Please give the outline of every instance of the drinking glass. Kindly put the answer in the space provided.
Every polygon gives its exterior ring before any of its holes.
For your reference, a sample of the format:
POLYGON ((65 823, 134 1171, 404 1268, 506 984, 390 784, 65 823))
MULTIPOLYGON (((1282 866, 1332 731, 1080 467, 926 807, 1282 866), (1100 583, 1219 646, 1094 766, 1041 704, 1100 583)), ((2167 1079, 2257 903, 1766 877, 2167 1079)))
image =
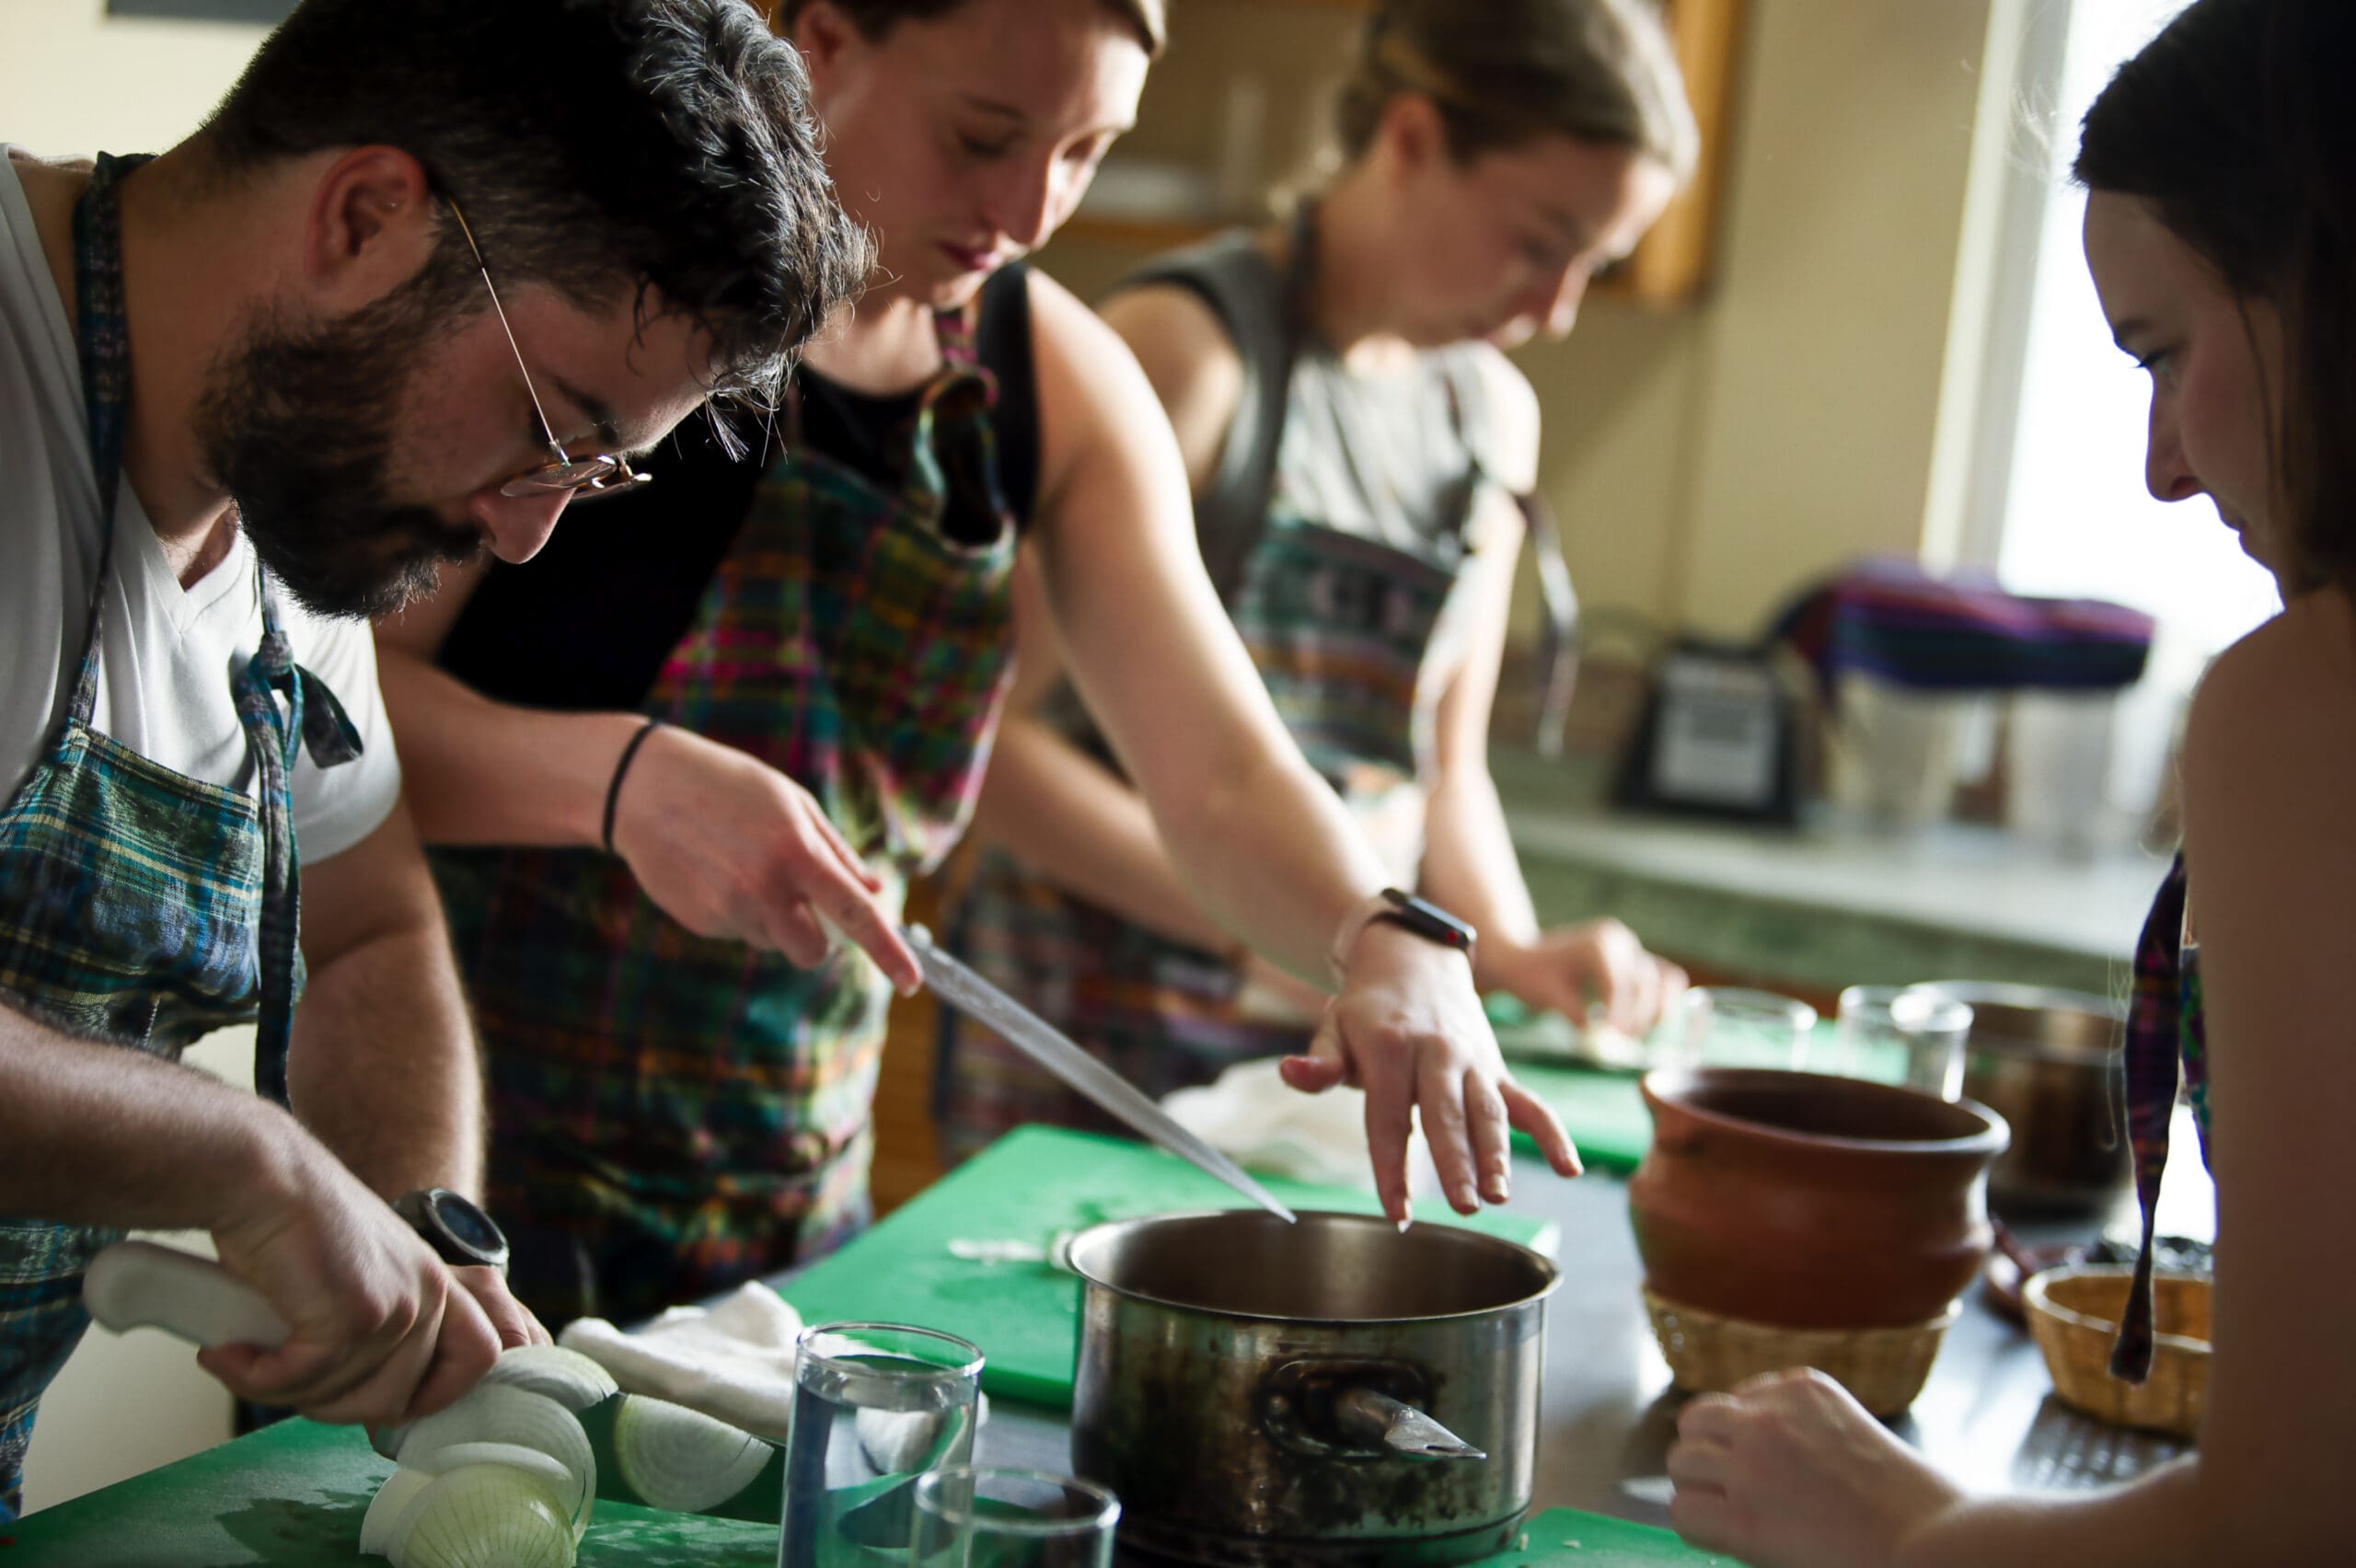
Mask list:
POLYGON ((1669 1055, 1673 1066, 1723 1066, 1789 1068, 1796 1066, 1819 1015, 1805 1002, 1772 992, 1735 987, 1710 986, 1690 989, 1680 1003, 1680 1014, 1671 1026, 1669 1055))
POLYGON ((1853 986, 1841 994, 1837 1032, 1839 1040, 1837 1070, 1852 1075, 1904 1085, 1951 1101, 1960 1098, 1965 1048, 1974 1017, 1969 1006, 1932 987, 1853 986))
POLYGON ((895 1324, 841 1322, 807 1327, 797 1340, 796 1401, 788 1444, 779 1568, 904 1568, 911 1539, 916 1483, 928 1472, 971 1460, 983 1354, 966 1340, 924 1329, 895 1324))
POLYGON ((920 1478, 915 1488, 915 1518, 908 1568, 1109 1568, 1121 1506, 1110 1492, 1086 1481, 1034 1470, 963 1467, 945 1468, 920 1478))

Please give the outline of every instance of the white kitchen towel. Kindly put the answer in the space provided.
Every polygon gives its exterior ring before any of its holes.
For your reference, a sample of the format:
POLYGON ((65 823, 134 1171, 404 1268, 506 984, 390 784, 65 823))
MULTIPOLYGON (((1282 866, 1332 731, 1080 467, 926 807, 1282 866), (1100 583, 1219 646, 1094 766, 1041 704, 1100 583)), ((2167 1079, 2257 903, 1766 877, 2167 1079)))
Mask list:
MULTIPOLYGON (((600 1363, 624 1391, 672 1401, 781 1445, 788 1438, 796 1392, 796 1343, 803 1323, 798 1312, 771 1287, 753 1280, 710 1305, 671 1308, 632 1333, 601 1318, 577 1319, 560 1332, 559 1343, 600 1363)), ((855 1418, 858 1435, 874 1466, 886 1471, 928 1468, 910 1459, 929 1453, 939 1438, 941 1418, 937 1412, 861 1410, 855 1418)), ((987 1420, 987 1396, 976 1396, 976 1426, 987 1420)))
MULTIPOLYGON (((1361 1090, 1342 1086, 1313 1096, 1296 1091, 1281 1081, 1276 1057, 1232 1065, 1209 1086, 1177 1090, 1163 1098, 1162 1107, 1183 1125, 1249 1169, 1301 1181, 1371 1191, 1374 1184, 1364 1122, 1365 1096, 1361 1090)), ((1438 1180, 1419 1125, 1410 1135, 1408 1156, 1409 1192, 1412 1198, 1427 1199, 1438 1193, 1438 1180)))
POLYGON ((583 1318, 563 1327, 558 1342, 604 1365, 624 1390, 670 1400, 779 1443, 788 1434, 795 1393, 795 1343, 803 1320, 774 1289, 754 1280, 710 1306, 672 1307, 635 1332, 625 1332, 605 1318, 583 1318))

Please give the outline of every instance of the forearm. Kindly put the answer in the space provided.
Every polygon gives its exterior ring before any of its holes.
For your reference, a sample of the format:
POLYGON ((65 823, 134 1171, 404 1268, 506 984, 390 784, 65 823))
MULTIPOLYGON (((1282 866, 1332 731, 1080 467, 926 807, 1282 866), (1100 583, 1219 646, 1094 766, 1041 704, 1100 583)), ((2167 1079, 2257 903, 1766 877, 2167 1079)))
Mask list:
POLYGON ((121 1228, 214 1229, 237 1215, 254 1194, 283 1183, 284 1145, 303 1136, 289 1117, 248 1090, 130 1047, 91 1043, 62 1033, 0 1006, 0 1216, 121 1228))
POLYGON ((1032 718, 1010 717, 1001 729, 976 810, 976 836, 1003 848, 1034 876, 1169 939, 1216 951, 1230 949, 1234 940, 1203 911, 1172 861, 1142 797, 1050 727, 1032 718))
MULTIPOLYGON (((1483 940, 1475 953, 1527 945, 1538 939, 1540 928, 1491 776, 1485 768, 1461 768, 1445 775, 1428 801, 1420 882, 1423 894, 1472 925, 1483 940)), ((1494 982, 1485 974, 1475 975, 1484 986, 1494 982)))
POLYGON ((523 708, 485 698, 417 655, 379 640, 379 675, 387 708, 398 741, 410 802, 423 838, 431 843, 593 847, 600 845, 607 790, 622 750, 646 721, 636 713, 550 711, 523 708))
POLYGON ((2331 1553, 2329 1526, 2317 1535, 2283 1514, 2254 1506, 2230 1529, 2200 1472, 2197 1458, 2188 1456, 2128 1486, 2089 1496, 1971 1499, 1948 1511, 1904 1544, 1897 1568, 1980 1568, 1997 1562, 2021 1568, 2162 1568, 2167 1564, 2205 1564, 2223 1562, 2301 1562, 2326 1561, 2331 1553), (2299 1549, 2300 1541, 2311 1543, 2316 1556, 2299 1549))
POLYGON ((1229 764, 1209 768, 1207 788, 1173 788, 1143 779, 1144 795, 1169 857, 1201 905, 1252 950, 1314 986, 1331 985, 1330 943, 1352 906, 1386 883, 1385 869, 1340 801, 1279 732, 1270 744, 1240 750, 1229 764))
POLYGON ((368 1187, 387 1200, 417 1188, 441 1185, 480 1198, 484 1130, 481 1084, 469 1023, 440 920, 387 932, 340 954, 311 974, 297 1014, 289 1063, 289 1092, 297 1117, 368 1187))

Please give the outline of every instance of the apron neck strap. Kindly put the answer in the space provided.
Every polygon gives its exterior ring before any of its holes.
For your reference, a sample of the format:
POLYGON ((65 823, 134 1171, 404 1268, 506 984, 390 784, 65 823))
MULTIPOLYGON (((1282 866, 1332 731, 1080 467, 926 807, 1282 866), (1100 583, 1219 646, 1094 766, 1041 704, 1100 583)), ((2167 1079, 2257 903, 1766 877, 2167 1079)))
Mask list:
POLYGON ((89 182, 75 204, 73 217, 77 342, 93 463, 99 488, 103 524, 110 539, 131 396, 131 368, 122 264, 118 186, 121 177, 149 160, 149 155, 118 157, 100 152, 89 182))

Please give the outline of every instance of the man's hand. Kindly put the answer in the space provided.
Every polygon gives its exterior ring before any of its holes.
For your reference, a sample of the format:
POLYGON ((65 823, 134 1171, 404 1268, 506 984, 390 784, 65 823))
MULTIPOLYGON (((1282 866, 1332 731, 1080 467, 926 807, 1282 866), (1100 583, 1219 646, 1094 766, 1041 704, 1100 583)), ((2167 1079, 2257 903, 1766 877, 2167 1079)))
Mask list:
POLYGON ((895 986, 907 995, 921 985, 921 969, 876 895, 882 884, 840 836, 814 797, 794 781, 749 755, 670 725, 648 735, 620 787, 613 841, 653 902, 697 935, 739 940, 780 952, 797 966, 815 967, 831 951, 827 922, 871 955, 895 986))
POLYGON ((535 1315, 511 1294, 505 1277, 495 1269, 482 1266, 454 1266, 452 1275, 473 1297, 492 1326, 502 1349, 528 1345, 546 1345, 553 1343, 552 1335, 535 1315))
POLYGON ((237 1217, 212 1228, 223 1267, 260 1290, 293 1330, 285 1344, 266 1352, 251 1346, 217 1346, 199 1352, 199 1363, 243 1399, 285 1406, 326 1423, 390 1424, 414 1420, 446 1406, 471 1387, 498 1357, 503 1332, 531 1333, 528 1314, 496 1326, 477 1297, 483 1287, 459 1279, 393 1210, 289 1119, 264 1175, 237 1193, 237 1217))
POLYGON ((1377 1189, 1386 1215, 1403 1228, 1410 1216, 1405 1162, 1408 1137, 1417 1108, 1444 1191, 1459 1213, 1472 1214, 1484 1200, 1502 1204, 1509 1195, 1511 1128, 1530 1134, 1558 1174, 1576 1176, 1581 1168, 1570 1139, 1551 1108, 1515 1083, 1504 1066, 1463 955, 1392 925, 1373 921, 1358 935, 1349 954, 1345 988, 1328 1009, 1307 1054, 1285 1059, 1281 1072, 1293 1089, 1314 1093, 1348 1081, 1367 1090, 1366 1124, 1377 1189))
POLYGON ((1485 981, 1502 988, 1536 1011, 1558 1011, 1580 1027, 1604 1026, 1632 1037, 1641 1037, 1669 1013, 1689 986, 1683 969, 1647 951, 1630 929, 1616 919, 1606 918, 1547 931, 1524 947, 1484 940, 1482 957, 1485 981))

